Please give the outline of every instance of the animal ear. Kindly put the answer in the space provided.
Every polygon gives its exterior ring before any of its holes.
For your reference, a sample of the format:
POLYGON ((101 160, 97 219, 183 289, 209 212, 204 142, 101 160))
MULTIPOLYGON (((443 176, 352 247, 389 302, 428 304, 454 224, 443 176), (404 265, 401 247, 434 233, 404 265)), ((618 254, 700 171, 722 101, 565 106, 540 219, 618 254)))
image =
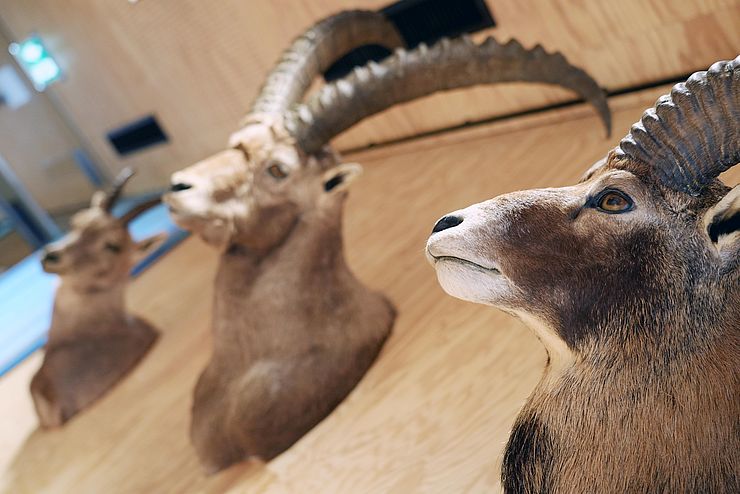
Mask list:
POLYGON ((325 192, 332 194, 339 192, 346 189, 350 183, 360 176, 363 170, 362 166, 356 163, 344 163, 331 168, 324 173, 323 178, 323 185, 325 192))
POLYGON ((137 264, 158 249, 168 238, 168 233, 161 233, 152 236, 140 241, 136 242, 134 246, 133 263, 137 264))
POLYGON ((92 208, 97 208, 102 207, 104 201, 106 197, 106 193, 103 191, 99 190, 95 192, 94 193, 90 204, 92 208))
POLYGON ((736 259, 740 253, 740 185, 737 185, 714 206, 707 211, 704 218, 704 225, 710 241, 715 245, 719 252, 721 257, 726 260, 736 259))
POLYGON ((592 177, 600 168, 604 166, 607 160, 607 157, 605 157, 600 160, 594 163, 580 178, 579 183, 586 181, 592 177))

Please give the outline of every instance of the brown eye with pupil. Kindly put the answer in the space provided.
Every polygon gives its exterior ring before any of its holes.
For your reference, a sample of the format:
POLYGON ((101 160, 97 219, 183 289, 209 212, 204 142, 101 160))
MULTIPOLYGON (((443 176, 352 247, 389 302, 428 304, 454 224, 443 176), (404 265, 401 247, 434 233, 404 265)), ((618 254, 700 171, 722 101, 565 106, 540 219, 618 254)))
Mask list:
POLYGON ((277 179, 282 179, 286 178, 288 174, 284 167, 276 163, 271 165, 267 168, 267 172, 273 177, 277 179))
POLYGON ((633 203, 631 199, 623 193, 615 191, 608 191, 600 196, 597 201, 597 208, 608 213, 622 213, 631 210, 633 203))

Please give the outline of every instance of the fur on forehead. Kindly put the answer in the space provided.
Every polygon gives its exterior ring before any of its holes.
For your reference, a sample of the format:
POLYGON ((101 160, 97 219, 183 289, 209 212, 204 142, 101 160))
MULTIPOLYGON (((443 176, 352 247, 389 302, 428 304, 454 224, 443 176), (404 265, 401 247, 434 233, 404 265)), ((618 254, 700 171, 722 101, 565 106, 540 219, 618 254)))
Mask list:
POLYGON ((318 166, 319 169, 324 170, 339 163, 341 157, 328 145, 324 146, 321 150, 311 155, 306 155, 297 145, 295 140, 285 128, 283 118, 277 115, 265 114, 249 114, 242 122, 242 128, 232 134, 229 139, 229 147, 245 149, 256 164, 270 158, 299 163, 309 167, 318 166))
POLYGON ((229 147, 245 146, 249 149, 265 147, 266 144, 274 145, 282 145, 295 148, 295 141, 285 128, 282 118, 276 115, 264 114, 249 114, 242 122, 242 127, 231 135, 229 139, 229 147))

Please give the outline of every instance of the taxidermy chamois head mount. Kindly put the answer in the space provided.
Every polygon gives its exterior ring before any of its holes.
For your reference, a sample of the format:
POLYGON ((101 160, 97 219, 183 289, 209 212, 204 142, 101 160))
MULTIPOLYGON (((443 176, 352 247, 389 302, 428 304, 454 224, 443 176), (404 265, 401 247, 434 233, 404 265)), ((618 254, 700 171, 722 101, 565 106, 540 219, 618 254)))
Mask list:
POLYGON ((730 190, 716 177, 740 160, 740 60, 712 64, 707 72, 698 72, 657 101, 610 154, 590 169, 581 182, 570 187, 514 192, 449 214, 438 221, 427 244, 427 254, 445 291, 456 297, 497 307, 517 315, 535 331, 548 349, 549 361, 545 376, 518 418, 510 438, 503 465, 503 485, 512 492, 641 492, 655 489, 667 492, 736 492, 738 488, 740 437, 737 433, 740 343, 740 186, 730 190))
POLYGON ((42 267, 46 272, 59 275, 64 283, 82 290, 101 290, 124 284, 128 281, 130 269, 154 249, 162 240, 161 235, 138 242, 133 241, 128 231, 128 225, 135 217, 161 202, 159 198, 150 200, 136 206, 119 218, 113 216, 112 209, 126 184, 135 173, 129 168, 125 168, 117 178, 110 192, 97 191, 93 196, 90 207, 77 212, 70 220, 71 230, 64 238, 48 246, 44 251, 42 259, 42 267))
POLYGON ((71 220, 71 231, 62 239, 46 248, 42 261, 44 271, 60 275, 60 283, 56 293, 51 326, 43 364, 32 380, 31 391, 41 427, 59 426, 99 397, 132 369, 156 340, 158 334, 148 323, 126 312, 124 297, 130 271, 134 264, 156 248, 165 238, 161 234, 139 242, 132 241, 127 225, 137 216, 160 202, 158 198, 138 205, 119 218, 113 216, 111 210, 133 172, 126 168, 117 178, 110 193, 98 192, 93 196, 90 208, 78 212, 71 220))
POLYGON ((205 469, 213 472, 250 456, 270 459, 287 448, 330 412, 354 387, 374 361, 391 329, 395 311, 384 298, 363 286, 346 267, 342 251, 341 216, 347 185, 360 173, 359 165, 345 163, 327 144, 331 138, 371 115, 398 104, 439 91, 489 83, 516 81, 548 82, 571 88, 595 106, 608 129, 609 113, 603 93, 589 75, 567 63, 561 54, 547 54, 540 46, 528 51, 515 41, 502 46, 490 38, 479 47, 467 38, 444 40, 430 48, 424 45, 410 51, 400 49, 385 61, 356 69, 347 77, 323 87, 305 103, 300 103, 310 84, 336 60, 359 45, 376 44, 393 48, 403 44, 394 27, 379 13, 350 10, 321 21, 295 41, 268 78, 241 129, 231 136, 228 149, 173 175, 171 192, 164 197, 176 222, 224 250, 216 283, 213 321, 215 353, 195 388, 191 437, 205 469))

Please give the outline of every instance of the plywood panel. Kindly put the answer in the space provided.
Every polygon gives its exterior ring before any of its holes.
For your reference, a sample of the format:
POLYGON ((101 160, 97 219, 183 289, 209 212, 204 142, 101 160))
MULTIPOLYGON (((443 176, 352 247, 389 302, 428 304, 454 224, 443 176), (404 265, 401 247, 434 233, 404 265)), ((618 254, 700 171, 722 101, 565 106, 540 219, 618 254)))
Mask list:
MULTIPOLYGON (((268 464, 241 464, 212 477, 203 477, 187 438, 191 390, 209 355, 211 284, 217 254, 196 239, 189 240, 132 283, 130 305, 163 330, 163 338, 143 363, 112 393, 60 431, 37 432, 25 389, 39 357, 0 381, 3 417, 16 426, 0 428, 0 493, 79 493, 221 493, 476 493, 497 491, 502 450, 515 414, 541 375, 546 356, 537 339, 519 322, 497 310, 463 302, 443 294, 423 256, 423 246, 435 220, 444 213, 516 189, 570 184, 617 141, 603 139, 596 120, 579 107, 352 156, 366 166, 366 174, 354 185, 348 204, 345 227, 349 263, 363 281, 389 295, 400 311, 394 332, 375 366, 348 399, 336 411, 288 451, 268 464)), ((656 97, 655 91, 616 100, 615 132, 621 136, 656 97)), ((725 177, 730 184, 740 181, 740 168, 725 177)))
MULTIPOLYGON (((539 43, 551 51, 560 51, 574 64, 584 68, 604 87, 610 90, 618 90, 678 76, 707 67, 718 60, 734 58, 740 51, 740 2, 736 1, 651 0, 591 1, 556 0, 486 0, 498 23, 498 27, 475 36, 479 40, 490 34, 502 41, 517 37, 527 48, 539 43)), ((543 85, 507 84, 494 87, 467 89, 430 97, 397 108, 368 120, 337 140, 339 148, 391 140, 403 136, 553 104, 574 98, 570 92, 543 85)))
MULTIPOLYGON (((36 30, 44 37, 66 70, 68 79, 52 88, 112 172, 126 164, 136 164, 142 171, 133 189, 165 185, 170 173, 221 148, 255 94, 263 78, 290 40, 314 21, 341 8, 377 8, 389 3, 385 0, 295 2, 291 0, 222 0, 214 3, 195 0, 143 0, 134 5, 124 0, 106 1, 0 0, 0 17, 17 37, 36 30), (104 139, 105 131, 149 113, 155 113, 172 139, 171 143, 120 160, 104 139)), ((503 41, 515 35, 529 47, 539 41, 552 50, 561 50, 574 62, 588 69, 604 87, 615 89, 673 76, 707 66, 716 60, 735 56, 740 48, 740 0, 625 0, 617 2, 610 0, 488 0, 499 26, 490 32, 503 41)), ((573 98, 570 93, 541 85, 513 85, 465 90, 408 104, 367 121, 335 141, 341 149, 354 148, 465 122, 539 107, 573 98)))

